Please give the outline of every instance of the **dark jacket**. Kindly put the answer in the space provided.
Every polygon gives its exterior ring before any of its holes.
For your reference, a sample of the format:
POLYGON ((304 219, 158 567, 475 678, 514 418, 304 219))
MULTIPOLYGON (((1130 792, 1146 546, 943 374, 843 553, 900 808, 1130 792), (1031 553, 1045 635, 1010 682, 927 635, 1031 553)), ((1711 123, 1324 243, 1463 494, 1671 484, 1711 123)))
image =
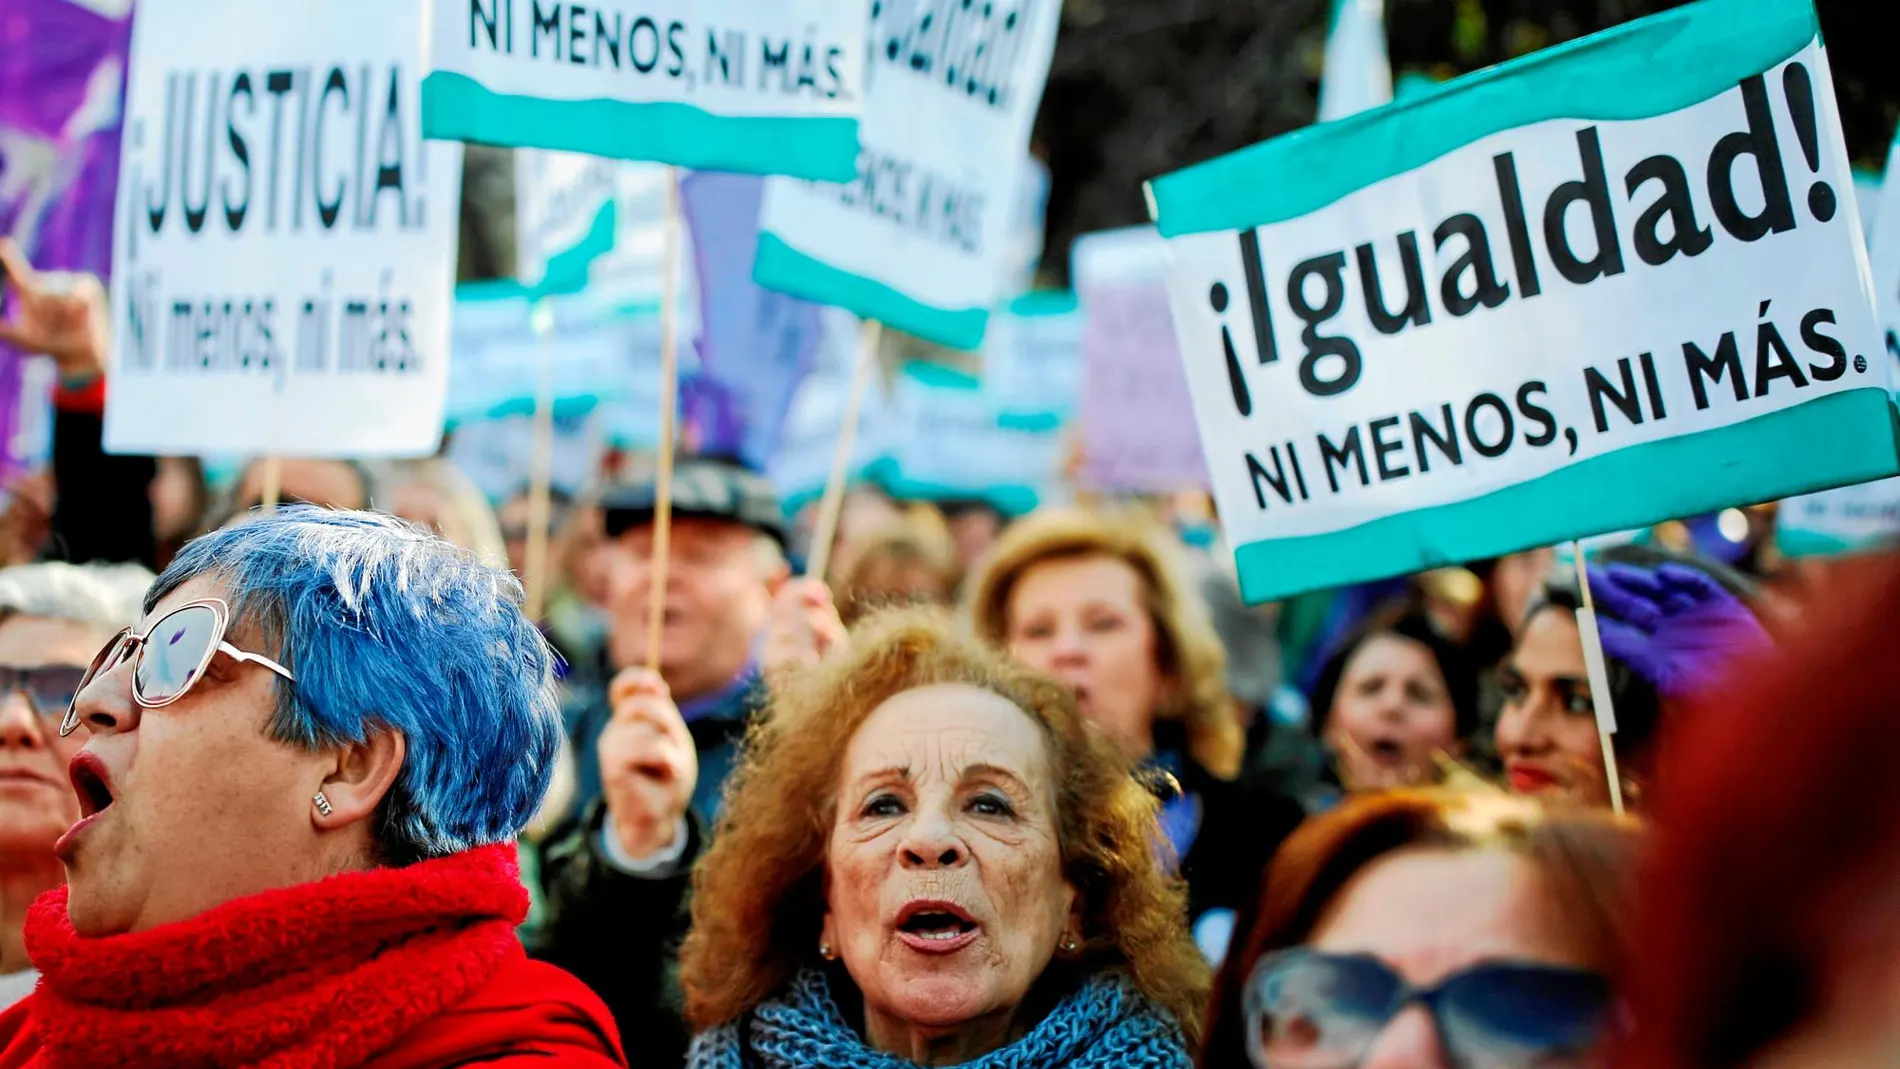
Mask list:
MULTIPOLYGON (((692 806, 695 815, 707 829, 714 825, 725 781, 734 767, 751 714, 765 703, 765 691, 757 670, 749 668, 729 685, 713 695, 678 703, 696 746, 699 770, 692 806)), ((603 656, 597 663, 576 670, 567 681, 569 696, 566 714, 567 728, 576 761, 576 792, 570 819, 578 820, 602 794, 597 746, 600 734, 613 715, 606 693, 614 671, 603 656)))
POLYGON ((683 1019, 676 964, 678 948, 688 929, 691 867, 705 846, 704 826, 695 814, 688 815, 688 838, 683 855, 663 872, 644 877, 621 871, 605 856, 601 838, 606 821, 605 803, 597 800, 580 821, 546 845, 541 875, 547 911, 542 925, 527 937, 532 955, 574 974, 605 1002, 629 1048, 635 1065, 672 1066, 683 1065, 689 1034, 683 1019))

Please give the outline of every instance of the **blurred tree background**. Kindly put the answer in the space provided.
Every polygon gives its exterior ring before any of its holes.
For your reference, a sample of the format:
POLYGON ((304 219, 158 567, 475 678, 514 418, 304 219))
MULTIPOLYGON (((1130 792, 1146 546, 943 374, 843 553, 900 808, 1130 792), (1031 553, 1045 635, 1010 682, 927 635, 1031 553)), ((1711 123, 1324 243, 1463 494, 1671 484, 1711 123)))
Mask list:
MULTIPOLYGON (((1049 164, 1052 177, 1043 278, 1048 284, 1066 285, 1070 244, 1082 232, 1147 222, 1141 187, 1145 180, 1312 123, 1331 0, 1064 0, 1063 27, 1034 138, 1035 151, 1049 164)), ((1681 0, 1386 0, 1386 26, 1395 76, 1420 75, 1443 80, 1675 6, 1681 0)), ((1900 70, 1888 49, 1900 36, 1900 4, 1892 0, 1817 0, 1851 157, 1859 167, 1881 170, 1900 110, 1900 70)), ((512 272, 514 246, 511 166, 507 152, 471 147, 467 158, 461 248, 462 277, 489 277, 512 272)))

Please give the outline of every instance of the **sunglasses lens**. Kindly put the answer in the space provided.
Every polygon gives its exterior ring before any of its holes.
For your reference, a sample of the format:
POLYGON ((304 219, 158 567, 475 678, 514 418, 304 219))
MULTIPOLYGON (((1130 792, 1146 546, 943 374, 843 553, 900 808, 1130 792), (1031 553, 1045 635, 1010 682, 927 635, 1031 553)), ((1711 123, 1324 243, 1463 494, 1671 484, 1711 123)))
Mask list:
POLYGON ((81 685, 88 676, 88 670, 75 666, 48 666, 23 672, 25 689, 35 708, 43 716, 64 712, 72 703, 81 685))
POLYGON ((1370 958, 1325 956, 1297 950, 1263 957, 1251 977, 1245 998, 1249 1054, 1258 1069, 1340 1069, 1357 1064, 1392 1015, 1401 983, 1388 969, 1370 958))
POLYGON ((197 605, 181 609, 165 617, 156 624, 144 643, 137 665, 135 683, 138 695, 147 702, 170 702, 183 694, 195 681, 208 659, 207 654, 219 637, 218 615, 209 606, 197 605))
POLYGON ((1598 975, 1577 970, 1529 966, 1490 965, 1474 969, 1447 983, 1439 1009, 1446 1044, 1459 1056, 1459 1063, 1472 1069, 1515 1069, 1522 1066, 1559 1067, 1583 1064, 1604 1037, 1611 1016, 1612 998, 1607 982, 1598 975))

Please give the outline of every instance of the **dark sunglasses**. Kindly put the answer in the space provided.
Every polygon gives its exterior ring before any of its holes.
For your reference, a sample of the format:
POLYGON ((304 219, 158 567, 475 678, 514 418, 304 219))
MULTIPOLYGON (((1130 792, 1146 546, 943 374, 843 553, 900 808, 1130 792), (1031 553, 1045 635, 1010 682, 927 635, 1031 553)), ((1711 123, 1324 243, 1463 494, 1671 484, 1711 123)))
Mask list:
POLYGON ((1588 971, 1522 962, 1490 961, 1453 974, 1427 990, 1411 986, 1379 959, 1365 955, 1337 955, 1295 949, 1262 956, 1250 976, 1244 1000, 1249 1055, 1257 1069, 1349 1069, 1358 1065, 1393 1018, 1410 1005, 1421 1004, 1432 1014, 1447 1062, 1458 1069, 1547 1069, 1582 1064, 1605 1037, 1615 1012, 1610 984, 1601 976, 1588 971))
POLYGON ((205 599, 185 604, 156 621, 143 635, 126 628, 104 646, 73 690, 67 711, 59 730, 63 738, 78 728, 77 697, 94 678, 110 671, 130 659, 134 666, 132 693, 138 705, 147 709, 163 708, 183 698, 201 677, 214 656, 222 652, 240 662, 260 664, 290 682, 296 678, 288 669, 268 657, 240 650, 223 640, 229 621, 229 607, 220 599, 205 599))
POLYGON ((87 668, 75 665, 52 665, 26 668, 0 665, 0 696, 17 691, 25 695, 36 714, 44 718, 51 718, 66 711, 87 675, 87 668))

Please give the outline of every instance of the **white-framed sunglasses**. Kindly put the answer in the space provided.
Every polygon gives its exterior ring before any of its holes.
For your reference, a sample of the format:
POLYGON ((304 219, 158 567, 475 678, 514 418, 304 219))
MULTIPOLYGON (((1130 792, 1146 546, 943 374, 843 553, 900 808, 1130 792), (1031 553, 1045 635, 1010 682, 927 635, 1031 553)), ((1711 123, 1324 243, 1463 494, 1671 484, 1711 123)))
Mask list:
POLYGON ((189 602, 158 619, 143 635, 130 628, 123 629, 102 648, 73 693, 73 698, 59 727, 61 737, 69 736, 80 724, 76 702, 93 679, 130 659, 134 662, 132 694, 136 704, 145 709, 159 709, 181 700, 203 675, 212 658, 221 652, 240 662, 259 664, 290 682, 296 680, 292 672, 271 658, 240 650, 224 640, 230 617, 229 607, 222 599, 210 598, 189 602))

